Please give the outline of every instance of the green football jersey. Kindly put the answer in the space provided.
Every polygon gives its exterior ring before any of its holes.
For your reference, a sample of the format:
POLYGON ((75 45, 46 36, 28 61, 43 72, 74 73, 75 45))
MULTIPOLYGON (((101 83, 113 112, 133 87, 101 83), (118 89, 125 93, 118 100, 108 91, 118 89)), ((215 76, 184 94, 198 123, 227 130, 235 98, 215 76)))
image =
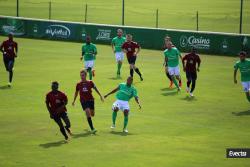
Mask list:
POLYGON ((136 88, 131 85, 129 88, 126 83, 120 83, 118 87, 119 89, 116 95, 116 98, 119 100, 128 101, 133 97, 137 97, 138 95, 137 96, 137 92, 136 88))
POLYGON ((175 48, 169 49, 171 50, 167 49, 164 51, 164 56, 168 58, 167 66, 168 65, 170 67, 177 67, 179 64, 179 59, 180 53, 178 49, 174 47, 175 48))
POLYGON ((84 61, 96 60, 95 59, 95 54, 97 53, 97 49, 95 45, 92 43, 91 42, 88 46, 88 44, 84 44, 82 47, 82 51, 84 54, 84 61))
POLYGON ((116 36, 118 37, 113 38, 111 43, 115 46, 115 52, 122 52, 122 48, 121 48, 123 44, 124 42, 125 44, 126 38, 124 37, 120 37, 116 36))
POLYGON ((234 66, 235 69, 239 69, 241 73, 241 81, 244 82, 250 81, 250 60, 248 59, 246 59, 246 60, 242 62, 243 61, 237 61, 235 65, 234 66))

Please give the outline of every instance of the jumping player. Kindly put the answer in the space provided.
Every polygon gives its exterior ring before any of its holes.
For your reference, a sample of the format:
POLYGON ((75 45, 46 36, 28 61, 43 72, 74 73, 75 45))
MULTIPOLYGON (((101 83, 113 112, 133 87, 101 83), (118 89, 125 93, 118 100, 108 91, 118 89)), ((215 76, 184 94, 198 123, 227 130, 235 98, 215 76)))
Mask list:
POLYGON ((139 97, 138 97, 136 88, 133 85, 132 87, 133 79, 131 76, 127 78, 127 81, 128 82, 119 84, 119 86, 103 97, 106 98, 113 93, 117 92, 116 97, 117 100, 114 103, 112 108, 113 112, 112 117, 112 123, 111 129, 114 129, 117 115, 117 113, 119 110, 123 111, 124 115, 124 121, 123 132, 128 133, 127 127, 128 123, 128 117, 130 110, 129 104, 129 100, 133 97, 135 98, 135 100, 139 106, 140 110, 141 108, 141 106, 139 101, 139 97))
POLYGON ((250 92, 249 94, 250 88, 250 60, 248 59, 246 59, 246 54, 247 56, 246 52, 243 51, 239 53, 239 56, 240 60, 236 62, 236 64, 234 66, 234 83, 237 84, 237 80, 236 77, 238 69, 240 70, 241 76, 241 80, 243 88, 244 93, 245 92, 247 100, 250 102, 250 92))
POLYGON ((122 46, 123 52, 126 53, 128 62, 130 65, 130 76, 133 77, 134 71, 139 75, 141 81, 143 81, 142 74, 140 72, 139 67, 138 69, 135 65, 136 59, 141 48, 139 44, 133 41, 132 40, 132 36, 131 34, 127 34, 126 36, 126 40, 127 40, 122 46))
POLYGON ((10 33, 8 36, 8 40, 5 41, 1 44, 0 49, 0 50, 3 54, 3 59, 5 67, 7 72, 9 72, 9 79, 8 86, 10 87, 12 82, 13 74, 14 63, 15 59, 17 56, 18 49, 18 45, 13 39, 13 34, 10 33))
POLYGON ((88 36, 86 38, 86 45, 85 43, 82 47, 82 55, 80 59, 82 60, 84 58, 85 69, 86 69, 89 75, 89 79, 92 80, 92 75, 94 76, 95 72, 94 74, 94 62, 97 54, 97 50, 96 46, 92 43, 91 42, 91 38, 92 37, 88 36))
POLYGON ((181 55, 179 51, 176 47, 172 47, 172 42, 168 42, 167 44, 167 48, 164 52, 165 57, 164 61, 164 65, 165 64, 169 65, 165 68, 168 68, 168 71, 174 83, 178 90, 179 92, 180 90, 180 86, 182 85, 178 85, 176 79, 180 81, 180 73, 179 62, 179 58, 182 59, 181 55))
POLYGON ((66 141, 69 138, 67 134, 66 131, 67 131, 71 136, 72 134, 70 128, 71 124, 70 123, 69 116, 68 118, 66 106, 68 102, 67 96, 62 92, 58 90, 59 85, 58 82, 54 81, 56 82, 52 82, 52 87, 51 85, 52 90, 46 96, 46 105, 50 115, 50 118, 54 120, 58 125, 60 129, 60 130, 66 141), (62 122, 62 119, 66 125, 64 128, 64 126, 62 122), (67 130, 65 131, 65 128, 67 130))
POLYGON ((117 64, 117 77, 120 77, 121 75, 121 71, 122 63, 124 58, 124 54, 121 47, 126 40, 126 38, 122 36, 123 34, 123 33, 122 29, 118 29, 117 32, 117 36, 112 39, 111 45, 113 53, 115 53, 116 60, 117 64))
POLYGON ((80 102, 84 111, 85 111, 88 123, 92 133, 94 134, 98 131, 94 128, 91 117, 94 117, 95 113, 94 100, 94 98, 92 94, 92 89, 94 89, 100 97, 102 102, 104 100, 102 96, 95 85, 91 80, 86 80, 87 74, 88 73, 84 70, 83 69, 80 73, 81 81, 76 85, 76 89, 73 102, 72 103, 73 107, 75 105, 75 101, 79 93, 80 97, 80 102))
POLYGON ((193 47, 191 50, 191 52, 183 57, 182 61, 183 67, 184 72, 186 72, 187 83, 187 87, 186 91, 189 93, 192 98, 193 96, 193 92, 195 88, 196 84, 197 76, 197 70, 199 73, 200 64, 201 62, 200 58, 198 54, 196 54, 196 49, 193 47), (192 84, 191 90, 190 88, 191 82, 192 84), (198 63, 198 67, 196 67, 197 65, 198 63))

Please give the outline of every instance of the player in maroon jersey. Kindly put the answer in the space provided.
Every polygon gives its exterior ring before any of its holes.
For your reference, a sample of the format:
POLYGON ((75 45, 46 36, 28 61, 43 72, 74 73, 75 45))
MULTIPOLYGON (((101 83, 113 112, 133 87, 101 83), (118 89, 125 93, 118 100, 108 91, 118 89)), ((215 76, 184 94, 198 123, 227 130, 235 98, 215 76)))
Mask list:
POLYGON ((98 90, 94 83, 90 80, 86 80, 87 74, 88 73, 84 70, 83 69, 80 73, 81 80, 78 84, 77 82, 74 98, 74 99, 72 103, 73 107, 75 105, 75 101, 79 93, 80 97, 80 100, 82 107, 86 114, 87 120, 92 133, 95 134, 97 130, 94 128, 91 117, 94 117, 95 113, 94 100, 94 98, 92 94, 92 89, 94 89, 100 97, 102 102, 103 101, 105 100, 98 90))
POLYGON ((126 41, 122 46, 123 52, 126 53, 128 62, 130 65, 130 76, 133 77, 134 71, 140 76, 141 81, 143 80, 142 75, 140 72, 139 68, 136 67, 135 64, 137 56, 140 51, 141 48, 139 44, 133 41, 132 40, 132 36, 131 34, 127 34, 126 37, 126 41))
POLYGON ((187 83, 187 89, 186 89, 188 93, 189 93, 192 98, 193 96, 193 92, 195 88, 196 84, 197 75, 197 71, 199 72, 200 65, 201 61, 199 56, 200 55, 196 54, 196 50, 193 46, 190 53, 184 56, 183 60, 182 58, 183 69, 185 73, 186 71, 187 83), (192 84, 191 90, 190 88, 191 82, 192 84), (195 66, 198 64, 198 67, 195 66))
POLYGON ((14 41, 13 40, 13 34, 10 33, 8 36, 8 40, 5 41, 1 44, 0 49, 0 50, 3 54, 3 59, 5 67, 7 72, 9 72, 9 81, 8 86, 10 87, 12 82, 13 74, 13 70, 15 58, 17 57, 18 47, 17 43, 14 41))
POLYGON ((70 122, 67 112, 66 106, 68 102, 67 96, 62 92, 58 90, 59 85, 58 82, 54 81, 56 82, 52 82, 52 87, 51 85, 52 90, 46 96, 46 105, 50 115, 50 118, 54 120, 58 125, 60 129, 61 132, 65 138, 65 140, 68 140, 68 135, 67 135, 66 130, 67 131, 71 136, 72 134, 70 130, 70 122), (62 122, 62 119, 66 125, 64 128, 64 126, 62 122))

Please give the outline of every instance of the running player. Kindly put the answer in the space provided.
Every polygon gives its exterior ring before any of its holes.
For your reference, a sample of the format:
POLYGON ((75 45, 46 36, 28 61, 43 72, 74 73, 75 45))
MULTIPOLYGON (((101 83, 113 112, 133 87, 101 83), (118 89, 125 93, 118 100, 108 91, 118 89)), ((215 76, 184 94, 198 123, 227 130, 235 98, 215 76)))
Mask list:
POLYGON ((179 92, 180 90, 180 86, 182 85, 178 85, 176 79, 180 81, 180 73, 179 62, 179 58, 182 59, 181 55, 179 51, 176 47, 172 47, 172 42, 168 42, 167 44, 167 48, 164 52, 165 58, 163 63, 168 65, 168 71, 174 83, 178 90, 179 92))
MULTIPOLYGON (((173 81, 168 71, 167 64, 163 64, 165 65, 165 71, 166 75, 170 81, 169 89, 170 87, 171 89, 173 85, 173 81)), ((163 49, 164 51, 167 49, 167 45, 170 41, 171 43, 171 37, 167 36, 164 38, 164 45, 163 49)), ((180 88, 182 86, 182 82, 180 77, 179 84, 180 88)), ((173 49, 175 46, 173 43, 172 45, 173 49)))
POLYGON ((117 32, 117 37, 114 37, 112 40, 111 44, 112 50, 115 54, 117 65, 117 77, 120 77, 121 75, 121 71, 122 63, 124 58, 124 54, 121 47, 126 40, 126 38, 122 36, 123 34, 123 33, 122 29, 118 29, 117 32))
POLYGON ((13 34, 10 33, 8 36, 8 40, 5 41, 1 44, 0 49, 0 50, 3 54, 3 59, 5 67, 7 72, 9 72, 9 79, 8 86, 10 87, 12 82, 13 74, 14 63, 15 59, 17 56, 18 49, 18 45, 13 39, 13 34))
POLYGON ((56 82, 52 82, 52 87, 51 85, 52 90, 46 96, 46 105, 50 115, 50 118, 54 120, 58 125, 60 129, 60 130, 66 141, 69 138, 67 134, 66 131, 67 131, 71 136, 72 134, 70 130, 70 122, 67 112, 66 106, 68 102, 67 96, 62 92, 58 90, 59 85, 58 82, 54 81, 56 82), (64 128, 64 126, 62 122, 62 119, 66 125, 64 128), (67 130, 65 131, 65 128, 67 130))
POLYGON ((196 49, 193 47, 191 50, 191 52, 183 57, 182 61, 183 67, 184 72, 186 72, 187 83, 187 87, 186 91, 190 94, 191 97, 193 97, 193 92, 195 88, 196 84, 197 75, 197 71, 199 72, 200 65, 201 61, 200 58, 198 54, 196 54, 196 49), (190 85, 192 82, 192 86, 190 90, 190 85), (198 67, 195 66, 198 64, 198 67))
POLYGON ((139 97, 138 97, 136 88, 133 85, 132 87, 133 79, 131 76, 127 78, 127 83, 123 83, 119 84, 119 86, 103 97, 106 98, 113 93, 117 92, 116 97, 117 100, 114 103, 112 108, 113 112, 112 117, 112 123, 111 129, 114 129, 117 115, 117 113, 119 110, 123 111, 124 115, 124 121, 123 132, 128 133, 127 127, 128 123, 128 117, 130 110, 129 103, 128 103, 131 98, 134 97, 135 99, 135 100, 139 106, 140 110, 141 108, 141 106, 139 101, 139 97))
POLYGON ((140 80, 143 81, 142 74, 140 72, 139 67, 138 69, 135 65, 136 59, 141 48, 139 44, 133 41, 132 42, 132 38, 133 38, 131 34, 127 34, 126 36, 126 40, 127 40, 122 46, 123 52, 126 53, 128 62, 130 65, 130 76, 133 77, 134 71, 140 76, 140 80))
POLYGON ((239 53, 240 60, 236 62, 236 64, 234 66, 234 83, 237 84, 237 80, 236 77, 238 69, 240 70, 241 76, 241 80, 243 88, 243 90, 245 93, 248 101, 250 102, 250 92, 249 94, 250 88, 250 60, 248 59, 246 59, 246 54, 247 56, 246 52, 243 51, 239 53))
POLYGON ((73 102, 72 103, 73 107, 75 105, 75 101, 79 93, 80 97, 80 102, 84 111, 85 111, 88 123, 92 133, 94 134, 98 131, 94 128, 91 117, 94 117, 95 113, 94 100, 94 98, 92 94, 92 89, 94 89, 100 97, 102 102, 104 100, 102 96, 95 85, 91 80, 86 80, 87 74, 88 73, 84 70, 83 69, 80 73, 81 81, 76 85, 76 89, 73 102))
POLYGON ((97 54, 97 50, 96 46, 92 43, 91 42, 91 38, 92 37, 88 36, 86 38, 86 45, 85 43, 82 47, 82 55, 80 59, 82 60, 84 58, 85 69, 86 69, 89 75, 89 79, 92 80, 92 74, 94 77, 94 62, 97 54))

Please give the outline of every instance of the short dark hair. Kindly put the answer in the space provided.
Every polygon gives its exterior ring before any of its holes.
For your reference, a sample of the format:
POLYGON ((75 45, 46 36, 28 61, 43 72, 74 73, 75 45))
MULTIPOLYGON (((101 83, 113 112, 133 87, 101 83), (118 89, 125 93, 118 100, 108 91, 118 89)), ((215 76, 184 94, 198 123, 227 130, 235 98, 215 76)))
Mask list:
POLYGON ((53 81, 52 84, 53 85, 57 85, 58 87, 59 83, 57 81, 53 81))
POLYGON ((85 73, 83 74, 87 75, 87 71, 86 70, 82 70, 81 69, 80 74, 85 73))
POLYGON ((248 54, 244 51, 240 51, 239 54, 240 55, 246 56, 248 54))

